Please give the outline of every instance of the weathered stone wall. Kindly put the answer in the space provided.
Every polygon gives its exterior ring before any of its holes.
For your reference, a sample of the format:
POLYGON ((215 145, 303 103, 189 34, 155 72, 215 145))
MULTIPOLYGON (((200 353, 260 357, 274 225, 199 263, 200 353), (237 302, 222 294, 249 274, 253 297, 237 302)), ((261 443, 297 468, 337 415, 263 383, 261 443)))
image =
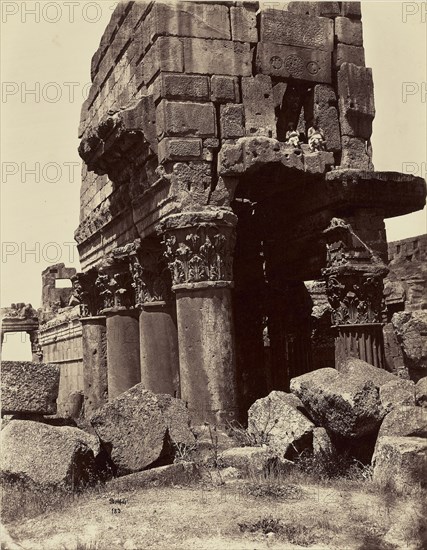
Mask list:
POLYGON ((93 57, 91 66, 92 86, 87 100, 83 106, 79 134, 82 139, 80 153, 84 161, 82 177, 80 225, 76 233, 83 270, 97 264, 105 251, 153 232, 155 221, 172 211, 213 206, 229 206, 238 176, 257 165, 261 147, 265 163, 269 160, 310 173, 324 173, 328 165, 364 169, 372 169, 369 141, 374 113, 372 73, 365 67, 360 2, 288 2, 274 8, 260 8, 258 2, 186 2, 170 3, 158 2, 125 2, 118 5, 93 57), (305 148, 302 155, 284 153, 282 146, 290 122, 306 133, 315 116, 324 130, 328 154, 313 155, 305 148), (149 188, 152 199, 140 200, 149 188))
POLYGON ((82 331, 79 307, 76 308, 68 308, 57 314, 54 318, 40 326, 39 338, 43 353, 43 362, 58 365, 60 368, 60 380, 58 398, 58 413, 61 414, 67 407, 69 396, 72 392, 84 390, 83 374, 82 343, 82 331))
POLYGON ((392 313, 394 305, 397 310, 413 311, 423 309, 427 309, 427 234, 392 242, 388 246, 388 253, 390 273, 386 280, 386 302, 392 313))

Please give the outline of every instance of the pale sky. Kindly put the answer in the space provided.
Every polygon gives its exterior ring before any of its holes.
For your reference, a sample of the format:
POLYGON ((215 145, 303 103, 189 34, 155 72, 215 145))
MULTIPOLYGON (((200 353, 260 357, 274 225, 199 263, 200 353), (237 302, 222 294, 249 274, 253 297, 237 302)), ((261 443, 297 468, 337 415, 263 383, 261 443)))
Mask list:
MULTIPOLYGON (((73 246, 73 234, 79 220, 80 159, 77 152, 78 143, 77 132, 81 105, 86 96, 90 79, 90 62, 116 3, 109 0, 95 2, 11 1, 2 0, 2 42, 1 62, 2 92, 1 165, 2 171, 1 194, 1 216, 2 264, 1 305, 6 306, 14 302, 29 302, 36 308, 41 305, 41 271, 51 264, 60 262, 79 268, 77 251, 73 246)), ((414 171, 426 178, 426 71, 427 32, 426 13, 422 14, 421 4, 413 2, 364 2, 362 6, 366 63, 373 68, 376 109, 373 137, 374 162, 376 170, 414 171), (402 86, 409 92, 403 101, 402 86)), ((388 241, 417 235, 426 232, 426 211, 387 221, 388 241)))

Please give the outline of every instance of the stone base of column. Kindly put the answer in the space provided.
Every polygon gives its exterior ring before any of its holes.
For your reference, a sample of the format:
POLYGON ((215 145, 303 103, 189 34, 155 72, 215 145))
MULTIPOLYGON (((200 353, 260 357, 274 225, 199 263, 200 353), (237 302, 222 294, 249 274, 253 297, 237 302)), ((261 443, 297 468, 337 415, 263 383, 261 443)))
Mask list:
POLYGON ((141 381, 145 388, 155 393, 165 393, 180 398, 178 337, 176 324, 172 314, 172 306, 163 301, 145 303, 139 317, 141 376, 141 381))
POLYGON ((173 287, 176 293, 180 367, 181 397, 187 404, 194 423, 209 422, 222 425, 238 417, 234 339, 230 284, 219 282, 204 282, 180 285, 173 287))
POLYGON ((107 342, 108 398, 111 400, 140 382, 141 381, 140 370, 139 329, 139 310, 118 309, 116 310, 103 310, 106 316, 107 342))
POLYGON ((104 316, 97 316, 93 317, 81 317, 82 329, 82 344, 83 366, 84 390, 84 408, 85 416, 89 417, 108 400, 107 366, 107 349, 106 320, 104 316))
POLYGON ((385 368, 384 355, 383 326, 380 322, 367 324, 340 325, 336 326, 337 334, 335 340, 335 366, 339 371, 341 365, 346 358, 351 357, 360 359, 379 368, 385 368))

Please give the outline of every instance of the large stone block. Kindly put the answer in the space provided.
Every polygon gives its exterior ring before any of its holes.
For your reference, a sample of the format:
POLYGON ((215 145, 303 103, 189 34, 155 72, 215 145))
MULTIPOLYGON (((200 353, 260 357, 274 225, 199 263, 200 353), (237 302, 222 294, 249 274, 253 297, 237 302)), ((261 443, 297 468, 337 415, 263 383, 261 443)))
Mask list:
POLYGON ((339 2, 327 1, 322 1, 318 2, 297 0, 283 4, 283 9, 287 9, 291 13, 301 15, 312 15, 328 17, 334 17, 341 14, 340 9, 339 2))
MULTIPOLYGON (((261 447, 247 447, 234 447, 223 451, 220 455, 220 461, 224 467, 231 467, 241 471, 243 475, 254 474, 262 475, 266 473, 272 464, 277 464, 277 458, 272 450, 265 446, 261 447)), ((282 458, 279 462, 281 467, 295 468, 295 463, 282 458)))
POLYGON ((2 414, 26 413, 47 414, 55 414, 57 410, 57 406, 56 401, 58 397, 60 375, 60 371, 58 365, 27 362, 22 361, 2 361, 1 370, 1 408, 2 414))
POLYGON ((117 469, 119 475, 140 471, 159 461, 172 462, 174 455, 173 444, 194 444, 194 437, 189 427, 189 416, 184 402, 165 394, 155 394, 143 388, 142 384, 138 384, 100 408, 91 419, 91 423, 104 444, 110 451, 110 456, 117 469))
POLYGON ((351 1, 349 2, 341 2, 341 15, 347 17, 356 19, 360 19, 361 17, 361 2, 359 1, 351 1))
POLYGON ((427 370, 427 310, 420 310, 411 312, 399 312, 394 314, 392 318, 392 323, 397 336, 398 340, 402 347, 405 363, 413 373, 417 379, 425 375, 427 370))
POLYGON ((391 484, 399 491, 406 493, 414 492, 419 489, 420 484, 425 487, 427 476, 427 439, 416 437, 407 437, 385 436, 378 440, 377 447, 372 460, 374 466, 373 475, 373 481, 381 487, 388 488, 391 484))
POLYGON ((217 75, 213 75, 211 78, 211 101, 219 103, 231 102, 236 103, 240 103, 239 85, 238 78, 229 76, 217 75))
POLYGON ((415 387, 415 394, 416 404, 420 407, 427 407, 427 377, 422 377, 417 383, 415 387))
POLYGON ((143 84, 148 85, 151 81, 158 72, 183 72, 184 68, 184 62, 183 43, 178 37, 159 37, 150 49, 146 54, 141 62, 143 84))
POLYGON ((41 486, 45 489, 60 488, 73 488, 96 480, 96 470, 94 454, 99 448, 99 439, 77 428, 65 426, 61 427, 48 425, 44 423, 25 420, 13 420, 1 431, 2 447, 0 472, 0 477, 6 480, 31 485, 41 486))
POLYGON ((236 41, 257 43, 258 37, 258 33, 256 23, 256 15, 257 9, 256 5, 246 4, 248 5, 240 5, 236 7, 230 7, 231 28, 232 34, 232 39, 236 41))
POLYGON ((157 134, 160 138, 164 136, 201 137, 216 137, 216 118, 214 106, 210 103, 180 102, 173 102, 166 100, 162 100, 159 104, 156 110, 157 120, 157 134))
POLYGON ((344 17, 337 17, 335 20, 335 35, 338 43, 341 43, 354 46, 363 46, 363 39, 362 22, 359 20, 351 19, 344 17))
POLYGON ((158 99, 192 100, 194 101, 209 100, 209 82, 207 76, 195 75, 175 74, 163 73, 155 80, 153 88, 153 98, 156 103, 158 99))
POLYGON ((191 73, 218 75, 250 76, 252 72, 252 58, 250 48, 250 44, 223 40, 187 39, 183 39, 184 49, 184 59, 186 72, 191 73))
POLYGON ((370 145, 364 138, 354 137, 343 135, 342 138, 342 154, 340 168, 355 169, 366 171, 373 171, 374 169, 371 156, 370 145))
POLYGON ((388 382, 380 387, 380 399, 383 407, 389 412, 394 409, 403 405, 408 406, 415 406, 415 385, 413 381, 401 379, 396 377, 396 380, 388 382))
POLYGON ((317 118, 320 127, 324 132, 326 144, 326 151, 341 151, 341 138, 337 107, 337 99, 333 87, 329 85, 321 84, 314 86, 311 99, 307 110, 313 113, 313 118, 317 118))
POLYGON ((341 131, 342 135, 352 136, 366 139, 370 138, 372 131, 372 124, 375 114, 372 73, 371 69, 354 65, 350 63, 343 63, 338 72, 338 90, 341 131))
POLYGON ((163 2, 155 2, 153 8, 144 23, 149 29, 149 38, 152 42, 156 36, 163 35, 172 35, 186 37, 212 38, 229 40, 231 36, 230 30, 229 11, 227 7, 218 3, 180 2, 169 3, 163 2))
POLYGON ((331 368, 323 368, 292 379, 290 385, 291 391, 300 398, 310 415, 317 424, 338 435, 348 438, 357 438, 374 433, 378 430, 385 413, 380 402, 378 388, 370 381, 362 382, 357 378, 348 373, 344 375, 331 368))
POLYGON ((374 366, 360 359, 352 357, 349 357, 341 362, 338 371, 349 376, 354 380, 358 379, 362 382, 369 381, 373 382, 376 387, 379 388, 387 383, 395 381, 399 379, 391 373, 383 369, 374 366))
POLYGON ((277 136, 273 92, 271 78, 266 75, 257 75, 254 77, 245 77, 241 79, 242 95, 242 101, 245 111, 245 126, 247 135, 261 135, 272 138, 277 136))
POLYGON ((290 13, 281 9, 268 9, 261 12, 261 41, 294 46, 298 46, 331 52, 334 44, 334 28, 333 21, 327 18, 308 15, 302 16, 290 13))
POLYGON ((313 430, 315 426, 302 412, 304 408, 300 400, 293 395, 278 391, 273 391, 267 397, 257 400, 250 408, 248 412, 248 432, 275 452, 279 458, 290 458, 306 449, 311 449, 313 440, 313 430))
POLYGON ((334 65, 335 69, 339 69, 343 63, 351 63, 355 65, 365 67, 365 55, 364 48, 345 44, 337 44, 336 48, 333 55, 334 59, 334 65))
POLYGON ((260 42, 257 46, 257 55, 256 62, 258 72, 275 77, 291 78, 321 83, 331 83, 331 57, 330 53, 325 51, 265 42, 260 42))
POLYGON ((199 138, 163 138, 158 145, 158 159, 160 163, 166 160, 168 161, 177 160, 192 160, 199 159, 202 154, 202 140, 199 138))
POLYGON ((222 139, 238 138, 245 135, 244 116, 244 105, 228 103, 220 106, 220 134, 222 139))
POLYGON ((427 437, 427 413, 423 408, 412 405, 414 406, 400 406, 393 409, 390 413, 385 416, 378 434, 378 440, 383 436, 402 436, 427 437))

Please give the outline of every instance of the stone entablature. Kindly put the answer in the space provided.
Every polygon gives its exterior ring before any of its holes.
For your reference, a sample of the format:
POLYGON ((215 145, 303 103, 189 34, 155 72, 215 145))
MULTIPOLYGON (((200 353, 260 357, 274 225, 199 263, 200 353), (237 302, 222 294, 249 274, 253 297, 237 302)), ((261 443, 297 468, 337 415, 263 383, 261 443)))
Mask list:
MULTIPOLYGON (((249 2, 226 5, 221 3, 184 1, 172 3, 158 2, 122 2, 115 10, 92 62, 92 87, 82 110, 80 130, 80 153, 84 161, 81 200, 81 221, 76 237, 84 271, 100 263, 104 254, 135 239, 154 234, 156 225, 166 216, 181 211, 197 211, 208 207, 230 207, 238 179, 272 164, 284 170, 283 175, 307 174, 308 179, 322 176, 333 167, 344 169, 373 170, 369 142, 375 113, 371 70, 364 66, 360 4, 348 10, 344 4, 291 2, 275 7, 249 2), (325 151, 312 152, 308 145, 308 132, 316 119, 325 137, 325 151), (293 124, 299 133, 301 147, 289 146, 285 137, 289 124, 293 124)), ((414 190, 420 187, 419 178, 412 178, 414 190)))

